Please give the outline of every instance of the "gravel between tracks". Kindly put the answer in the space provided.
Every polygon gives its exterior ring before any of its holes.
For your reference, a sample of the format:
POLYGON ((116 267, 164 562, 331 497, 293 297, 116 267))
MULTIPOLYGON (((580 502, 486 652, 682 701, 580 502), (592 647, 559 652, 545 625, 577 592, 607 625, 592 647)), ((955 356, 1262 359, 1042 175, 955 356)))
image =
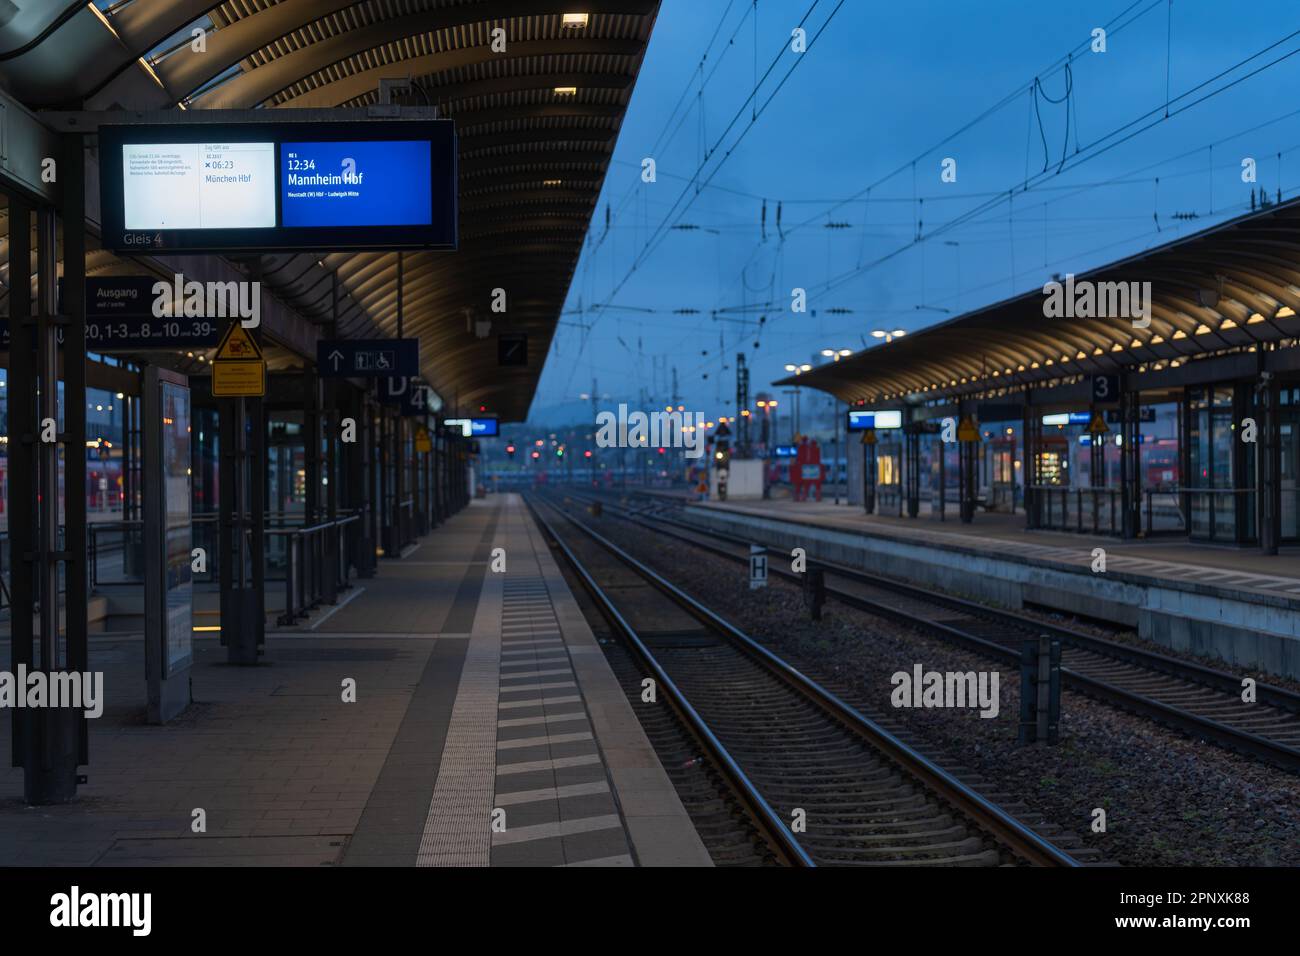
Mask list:
POLYGON ((922 663, 927 671, 992 671, 997 663, 905 627, 829 601, 820 623, 810 622, 798 588, 772 577, 766 590, 750 591, 744 567, 607 517, 596 521, 601 532, 754 637, 772 641, 772 647, 814 679, 848 687, 849 700, 865 712, 898 720, 930 748, 972 768, 1101 851, 1106 860, 1126 865, 1300 865, 1300 778, 1168 730, 1068 690, 1063 693, 1060 747, 1016 746, 1019 705, 1018 673, 1001 669, 999 716, 981 719, 975 709, 891 708, 891 675, 922 663), (1107 832, 1091 833, 1093 809, 1106 810, 1107 832))

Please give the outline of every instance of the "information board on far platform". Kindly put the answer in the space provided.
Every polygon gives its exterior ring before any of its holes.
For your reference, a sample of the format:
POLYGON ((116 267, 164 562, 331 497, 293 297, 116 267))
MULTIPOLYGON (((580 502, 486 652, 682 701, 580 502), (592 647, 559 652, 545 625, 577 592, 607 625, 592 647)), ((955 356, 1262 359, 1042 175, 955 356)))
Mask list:
POLYGON ((457 247, 457 150, 454 126, 451 120, 394 120, 345 123, 280 123, 102 126, 99 132, 103 240, 115 252, 217 252, 291 248, 306 251, 384 249, 448 249, 457 247))

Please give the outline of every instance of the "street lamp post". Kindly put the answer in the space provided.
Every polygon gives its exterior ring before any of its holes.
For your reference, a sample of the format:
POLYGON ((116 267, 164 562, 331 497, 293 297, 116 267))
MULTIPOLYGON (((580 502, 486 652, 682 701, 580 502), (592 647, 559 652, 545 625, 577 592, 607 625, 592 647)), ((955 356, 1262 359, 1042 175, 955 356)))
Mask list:
POLYGON ((901 338, 907 334, 905 330, 897 329, 891 331, 881 330, 872 330, 870 334, 875 338, 883 338, 887 344, 891 342, 896 338, 901 338))
MULTIPOLYGON (((840 418, 838 410, 838 398, 832 395, 832 405, 835 429, 834 438, 834 504, 839 505, 839 486, 838 459, 841 451, 840 434, 840 418)), ((852 350, 845 348, 822 348, 821 353, 824 357, 831 358, 835 363, 852 354, 852 350)), ((847 454, 846 456, 845 467, 847 480, 847 454)))
MULTIPOLYGON (((794 388, 794 421, 792 437, 792 442, 795 442, 799 431, 800 424, 799 420, 800 414, 800 390, 797 384, 794 388)), ((785 370, 792 373, 796 376, 812 370, 812 365, 806 364, 785 364, 785 370)))
POLYGON ((769 450, 771 442, 771 416, 772 410, 778 407, 778 402, 774 399, 759 398, 755 403, 763 412, 760 434, 760 442, 764 449, 765 455, 769 450))

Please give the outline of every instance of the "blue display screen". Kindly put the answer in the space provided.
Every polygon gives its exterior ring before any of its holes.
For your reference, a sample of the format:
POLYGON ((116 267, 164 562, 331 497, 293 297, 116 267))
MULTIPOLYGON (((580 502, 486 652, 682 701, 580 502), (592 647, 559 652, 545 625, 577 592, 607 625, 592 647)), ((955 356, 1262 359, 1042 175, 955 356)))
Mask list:
POLYGON ((286 142, 280 145, 282 226, 289 227, 422 226, 432 224, 432 178, 430 144, 426 141, 394 141, 358 142, 286 142))
POLYGON ((496 418, 471 418, 471 433, 473 436, 494 437, 499 434, 499 420, 496 418))
POLYGON ((900 428, 902 424, 902 416, 899 410, 850 410, 848 412, 847 431, 864 431, 870 429, 889 429, 900 428))

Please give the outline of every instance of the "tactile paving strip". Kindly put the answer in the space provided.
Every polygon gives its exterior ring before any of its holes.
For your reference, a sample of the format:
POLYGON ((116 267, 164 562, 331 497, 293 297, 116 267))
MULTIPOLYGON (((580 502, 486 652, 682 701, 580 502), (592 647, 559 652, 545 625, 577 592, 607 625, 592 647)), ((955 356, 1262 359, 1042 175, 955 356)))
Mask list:
POLYGON ((418 866, 491 866, 493 847, 538 846, 536 861, 542 865, 631 865, 625 826, 615 806, 573 814, 572 807, 558 820, 510 826, 502 832, 492 833, 493 810, 511 806, 508 820, 529 816, 520 806, 590 798, 610 792, 590 721, 545 578, 541 574, 522 507, 513 501, 504 514, 493 546, 507 546, 508 573, 485 575, 469 644, 417 858, 418 866), (598 780, 559 786, 555 774, 581 767, 591 767, 598 780), (585 834, 596 836, 587 852, 554 848, 557 841, 585 834), (539 773, 551 777, 546 787, 520 783, 539 773))
POLYGON ((417 866, 489 866, 491 839, 489 828, 496 777, 495 758, 501 642, 500 625, 502 585, 499 576, 486 575, 437 777, 417 857, 417 866))

